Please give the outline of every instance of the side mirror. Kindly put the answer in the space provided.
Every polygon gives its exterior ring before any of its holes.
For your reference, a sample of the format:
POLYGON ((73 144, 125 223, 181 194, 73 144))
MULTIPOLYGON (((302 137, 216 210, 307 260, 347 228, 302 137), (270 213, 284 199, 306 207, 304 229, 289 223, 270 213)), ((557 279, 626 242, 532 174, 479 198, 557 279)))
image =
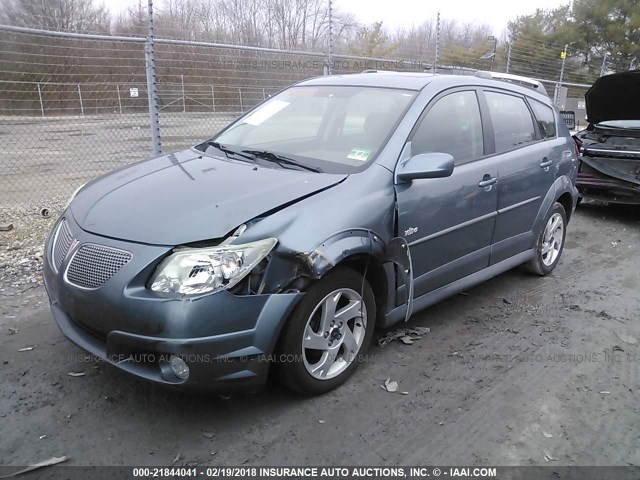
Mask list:
POLYGON ((397 179, 403 181, 411 181, 415 179, 423 179, 447 177, 453 174, 454 166, 454 159, 452 155, 445 153, 434 152, 430 153, 419 154, 412 157, 399 164, 397 171, 397 179))

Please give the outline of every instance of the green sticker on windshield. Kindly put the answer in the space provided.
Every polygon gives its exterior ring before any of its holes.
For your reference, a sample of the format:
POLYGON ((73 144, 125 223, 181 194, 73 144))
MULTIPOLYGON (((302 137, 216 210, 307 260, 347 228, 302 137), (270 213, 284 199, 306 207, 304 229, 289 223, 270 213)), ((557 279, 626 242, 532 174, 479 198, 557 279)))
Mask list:
POLYGON ((357 160, 362 161, 366 161, 370 155, 371 154, 371 150, 363 149, 359 149, 353 148, 347 157, 349 159, 357 160))

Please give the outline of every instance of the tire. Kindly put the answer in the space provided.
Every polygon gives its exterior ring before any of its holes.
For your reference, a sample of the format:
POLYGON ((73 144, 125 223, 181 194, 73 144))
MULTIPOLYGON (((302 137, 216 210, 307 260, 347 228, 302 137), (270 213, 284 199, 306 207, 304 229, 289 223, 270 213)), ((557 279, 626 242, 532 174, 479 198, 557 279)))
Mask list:
POLYGON ((375 325, 375 299, 370 285, 360 274, 353 270, 339 267, 308 288, 304 296, 285 325, 276 349, 276 361, 274 365, 275 380, 292 390, 304 395, 317 395, 328 392, 345 382, 354 371, 366 353, 371 342, 375 325), (360 309, 358 305, 364 305, 364 309, 360 309))
POLYGON ((565 243, 567 220, 565 209, 560 203, 556 202, 547 215, 540 233, 536 241, 535 250, 535 257, 526 264, 527 269, 533 273, 541 276, 545 276, 551 273, 558 263, 565 243), (561 222, 556 224, 557 221, 561 222))

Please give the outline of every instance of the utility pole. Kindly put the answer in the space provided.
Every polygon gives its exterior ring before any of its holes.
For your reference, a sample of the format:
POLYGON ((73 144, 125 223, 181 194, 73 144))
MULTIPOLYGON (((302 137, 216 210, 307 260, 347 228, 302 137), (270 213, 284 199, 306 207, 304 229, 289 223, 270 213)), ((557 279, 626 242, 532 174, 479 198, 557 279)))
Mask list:
POLYGON ((187 112, 186 111, 186 100, 184 82, 184 74, 181 74, 181 89, 182 97, 183 109, 183 113, 187 112))
POLYGON ((41 112, 41 116, 44 117, 45 115, 43 101, 41 87, 39 81, 37 84, 37 88, 39 99, 40 106, 41 112))
POLYGON ((561 53, 562 63, 560 72, 559 81, 555 88, 554 95, 554 103, 557 107, 558 105, 560 93, 560 89, 562 85, 565 65, 567 55, 568 45, 567 43, 561 53))
POLYGON ((331 75, 333 72, 333 14, 333 4, 332 0, 328 0, 328 20, 329 24, 328 35, 328 53, 327 62, 328 64, 326 70, 328 75, 331 75))
POLYGON ((512 46, 512 42, 509 42, 508 46, 508 50, 506 68, 506 73, 509 73, 510 71, 511 64, 512 46))
POLYGON ((605 52, 600 72, 600 77, 604 76, 606 67, 607 67, 607 61, 608 57, 610 54, 609 52, 605 52))
POLYGON ((437 66, 439 61, 440 27, 440 13, 438 10, 437 14, 436 25, 436 35, 435 50, 435 54, 434 61, 432 67, 432 73, 435 74, 437 73, 437 66))
POLYGON ((493 36, 486 37, 493 42, 493 46, 491 58, 490 71, 493 71, 496 59, 497 43, 497 37, 493 36))
POLYGON ((157 99, 157 91, 155 69, 155 52, 154 35, 153 12, 153 0, 148 0, 148 34, 145 46, 146 75, 148 98, 148 107, 150 120, 150 124, 152 136, 152 148, 155 155, 161 155, 161 146, 159 122, 157 99))

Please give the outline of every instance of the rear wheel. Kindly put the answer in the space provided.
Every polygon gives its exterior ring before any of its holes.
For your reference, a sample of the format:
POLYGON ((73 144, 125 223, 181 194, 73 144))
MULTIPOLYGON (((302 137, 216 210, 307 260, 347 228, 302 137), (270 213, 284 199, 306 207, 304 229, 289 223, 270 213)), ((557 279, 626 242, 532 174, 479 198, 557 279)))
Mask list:
POLYGON ((351 375, 366 352, 373 336, 375 313, 375 302, 372 290, 368 283, 359 273, 347 268, 340 268, 326 276, 310 287, 284 328, 278 346, 277 361, 274 366, 277 380, 292 390, 308 395, 320 394, 331 390, 341 384, 351 375))
POLYGON ((565 243, 567 219, 564 207, 558 202, 556 202, 547 216, 544 227, 541 232, 537 240, 535 248, 536 253, 534 258, 527 265, 528 269, 534 273, 544 276, 550 274, 554 269, 559 261, 565 243))

